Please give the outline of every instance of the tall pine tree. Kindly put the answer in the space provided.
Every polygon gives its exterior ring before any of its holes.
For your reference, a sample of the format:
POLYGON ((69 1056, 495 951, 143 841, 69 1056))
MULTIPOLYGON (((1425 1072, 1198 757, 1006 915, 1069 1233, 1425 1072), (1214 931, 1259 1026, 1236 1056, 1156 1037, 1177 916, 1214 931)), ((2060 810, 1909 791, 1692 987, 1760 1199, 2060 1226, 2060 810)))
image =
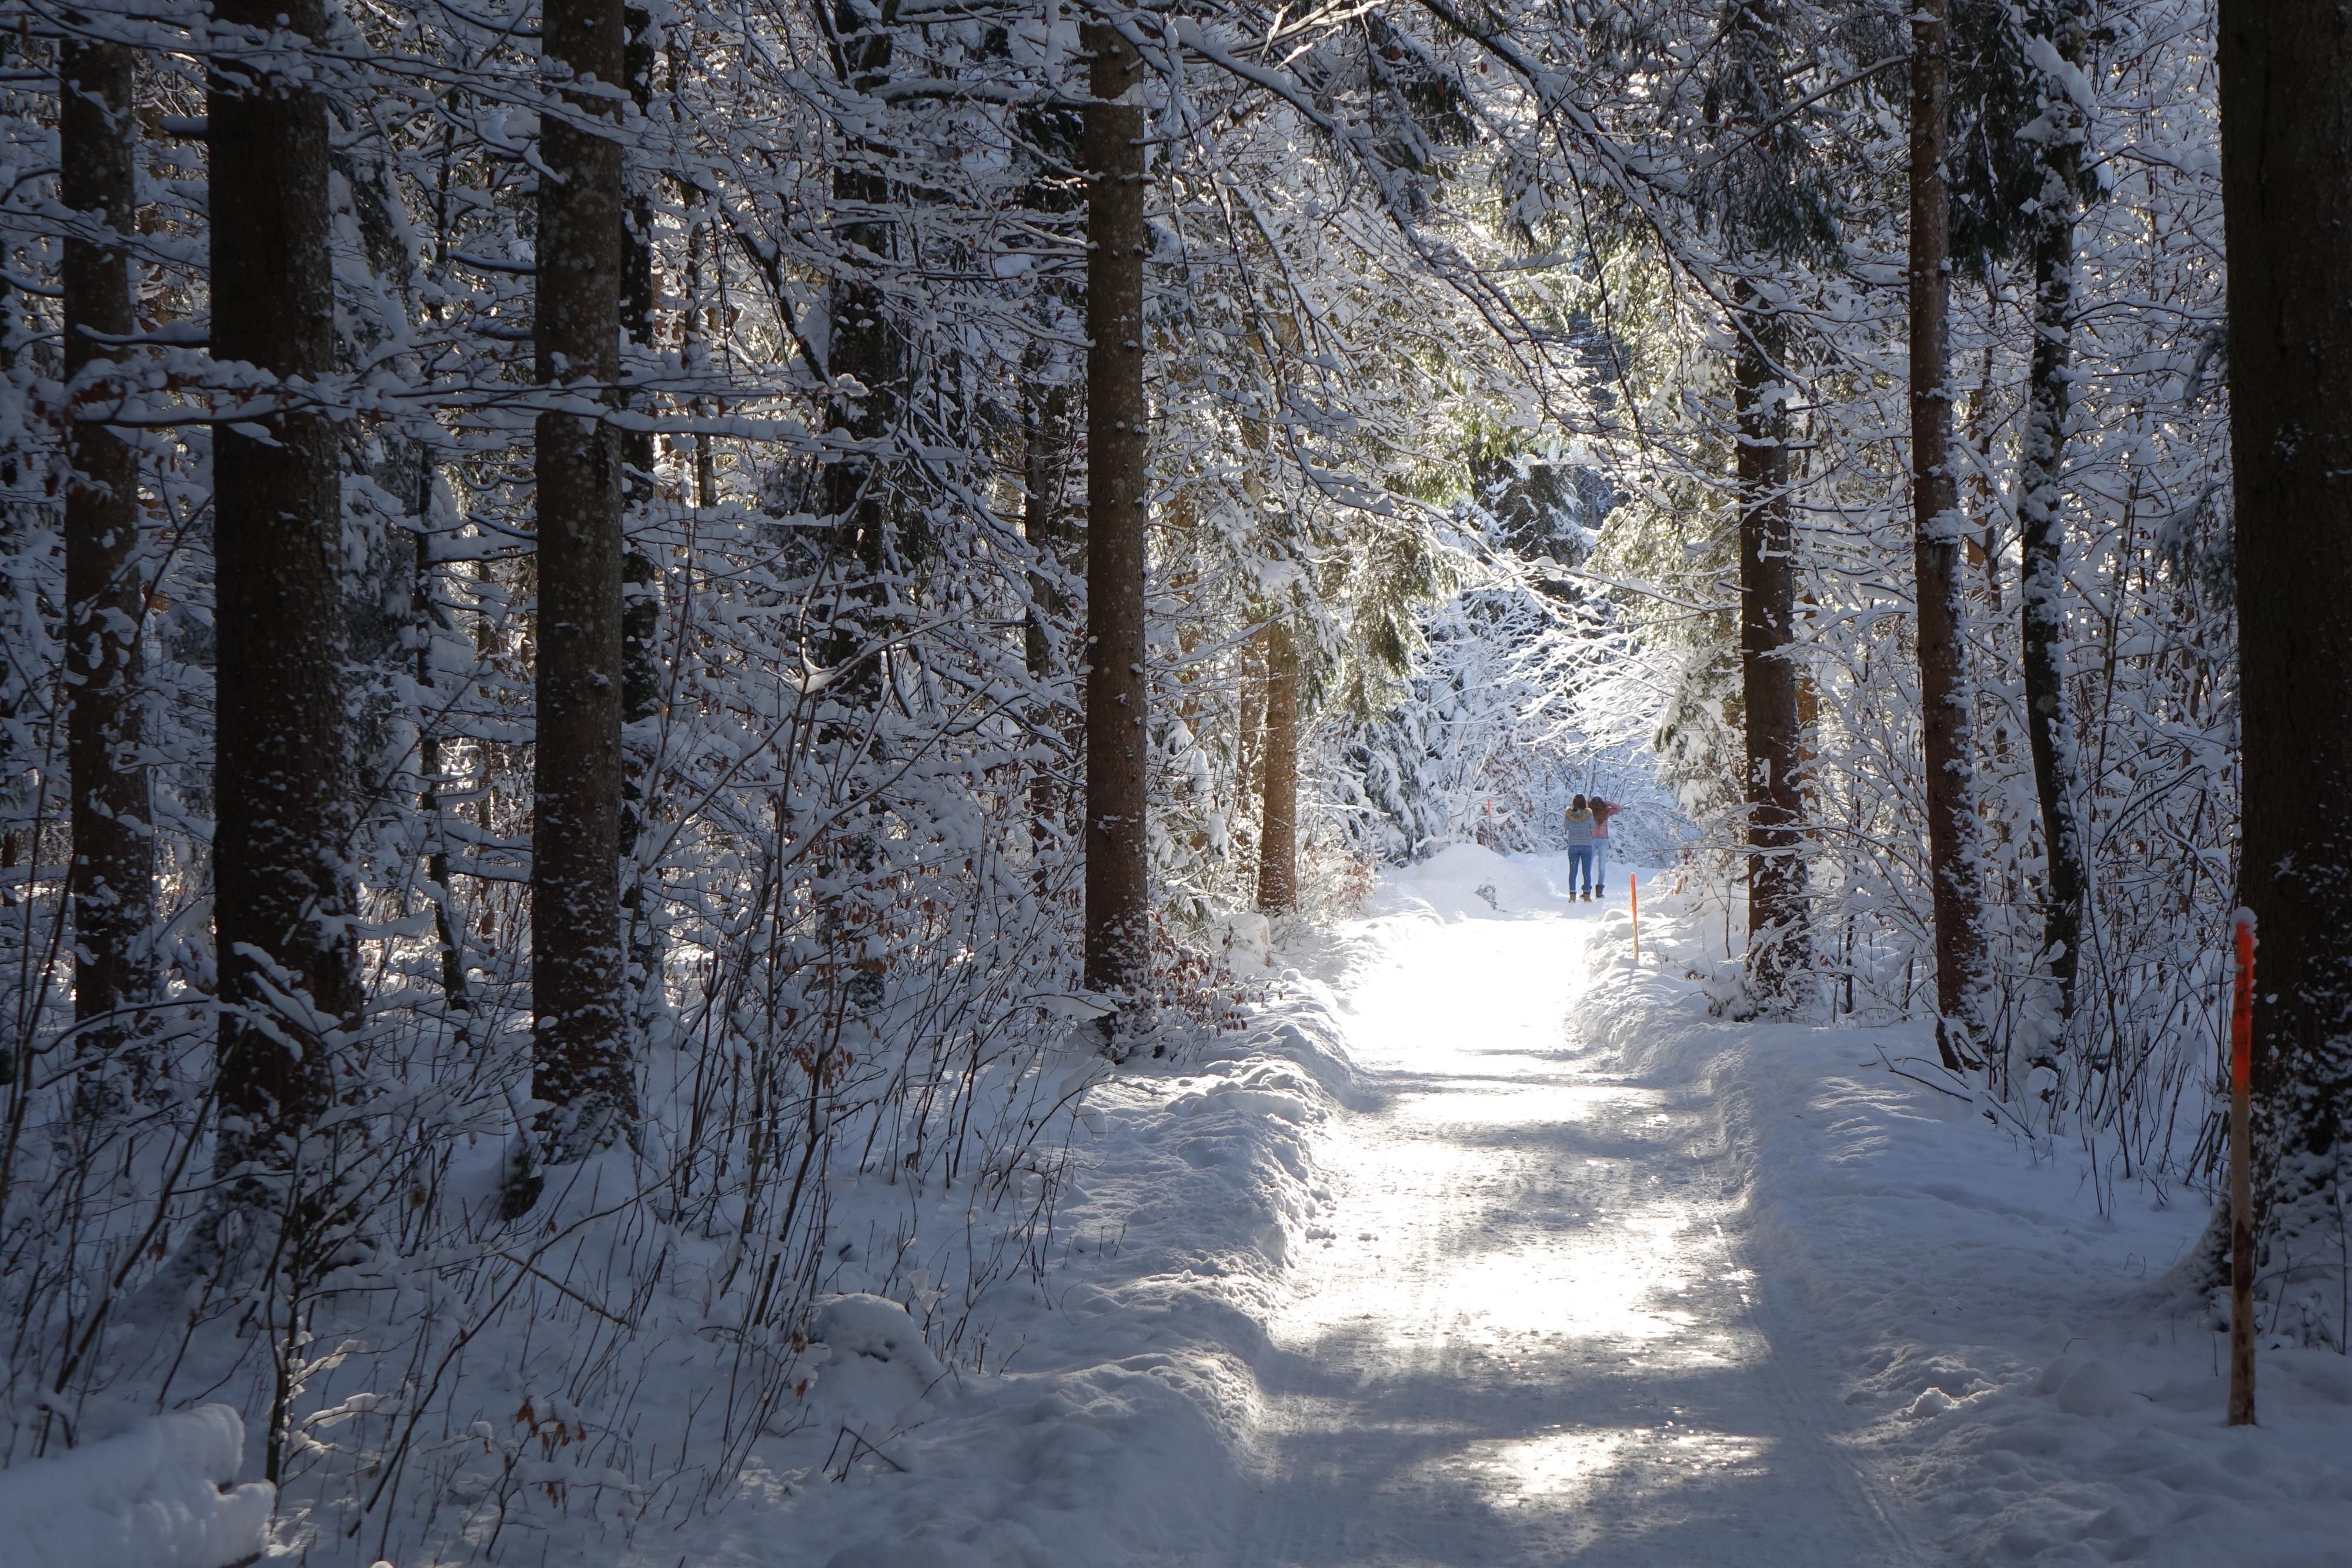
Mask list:
POLYGON ((214 853, 221 1019, 217 1163, 226 1176, 283 1171, 303 1130, 329 1105, 334 1080, 334 1026, 360 1010, 348 875, 352 831, 340 595, 341 527, 336 444, 331 421, 306 401, 309 384, 335 366, 326 104, 303 74, 281 68, 324 31, 320 0, 226 0, 215 10, 220 26, 256 45, 255 63, 216 62, 210 87, 212 346, 215 360, 257 371, 257 418, 215 428, 214 451, 217 736, 214 853))
MULTIPOLYGON (((2352 198, 2352 14, 2317 0, 2223 0, 2219 16, 2243 785, 2240 899, 2258 916, 2259 944, 2254 995, 2254 1157, 2264 1278, 2283 1281, 2290 1269, 2326 1269, 2344 1289, 2343 1166, 2352 1102, 2352 383, 2340 370, 2352 357, 2352 256, 2341 242, 2352 198)), ((2273 1321, 2283 1329, 2335 1333, 2337 1322, 2298 1322, 2283 1301, 2273 1321)))
POLYGON ((1151 936, 1146 810, 1148 759, 1145 600, 1149 474, 1149 407, 1144 390, 1143 264, 1150 241, 1144 211, 1145 170, 1139 55, 1111 24, 1088 23, 1080 37, 1090 61, 1090 101, 1085 109, 1084 141, 1089 195, 1088 243, 1087 748, 1085 982, 1119 1006, 1133 1002, 1148 977, 1151 936))
POLYGON ((1973 783, 1972 710, 1962 646, 1962 519, 1951 461, 1952 393, 1949 380, 1949 304, 1952 253, 1948 159, 1949 148, 1949 47, 1946 0, 1921 0, 1911 14, 1912 35, 1909 149, 1909 382, 1915 586, 1937 978, 1938 1050, 1948 1068, 1976 1064, 1984 1030, 1981 991, 1985 968, 1980 853, 1973 783))
POLYGON ((537 214, 536 375, 551 404, 536 416, 537 715, 532 872, 534 1097, 554 1108, 544 1118, 544 1156, 558 1163, 606 1145, 635 1121, 635 1106, 624 1019, 618 874, 622 820, 623 551, 625 451, 607 413, 617 380, 626 200, 615 89, 625 82, 627 38, 621 0, 550 0, 543 23, 543 79, 551 95, 542 117, 537 214))
POLYGON ((149 998, 152 984, 142 949, 153 915, 152 847, 142 747, 142 629, 144 620, 136 455, 103 415, 125 392, 121 380, 98 378, 93 368, 118 361, 136 324, 131 268, 122 236, 134 231, 133 52, 121 43, 68 41, 59 52, 59 194, 89 231, 68 235, 63 249, 64 369, 75 389, 66 455, 73 472, 65 484, 66 609, 63 648, 67 695, 77 1019, 84 1031, 77 1052, 91 1064, 83 1082, 97 1086, 120 1053, 135 1090, 144 1087, 155 1066, 142 1052, 121 1049, 140 1031, 134 1009, 149 998))

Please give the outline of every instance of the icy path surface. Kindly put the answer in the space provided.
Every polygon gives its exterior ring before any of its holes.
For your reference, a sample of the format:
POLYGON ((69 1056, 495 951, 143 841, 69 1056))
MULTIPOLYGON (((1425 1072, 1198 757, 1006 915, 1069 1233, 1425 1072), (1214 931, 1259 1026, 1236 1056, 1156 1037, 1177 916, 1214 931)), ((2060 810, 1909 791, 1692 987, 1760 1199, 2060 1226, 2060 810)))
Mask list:
POLYGON ((1522 913, 1508 895, 1495 917, 1381 920, 1385 961, 1359 966, 1345 992, 1354 1051, 1377 1103, 1338 1121, 1323 1156, 1337 1198, 1328 1245, 1303 1250, 1299 1298, 1273 1322, 1258 1482, 1237 1521, 1238 1562, 1266 1568, 1591 1564, 1818 1568, 1924 1563, 1865 1457, 1838 1441, 1853 1423, 1815 1369, 1791 1363, 1727 1239, 1719 1134, 1695 1084, 1622 1078, 1574 1032, 1589 935, 1606 906, 1528 897, 1522 913))

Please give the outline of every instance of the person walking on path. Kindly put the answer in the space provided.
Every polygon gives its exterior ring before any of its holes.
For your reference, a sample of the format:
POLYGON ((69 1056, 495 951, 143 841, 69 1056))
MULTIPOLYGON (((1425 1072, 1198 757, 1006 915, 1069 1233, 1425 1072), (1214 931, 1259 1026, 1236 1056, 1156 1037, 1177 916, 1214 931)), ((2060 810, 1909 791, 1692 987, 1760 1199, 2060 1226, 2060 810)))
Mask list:
POLYGON ((1596 895, 1606 900, 1606 868, 1608 854, 1608 822, 1622 808, 1616 804, 1605 800, 1596 795, 1588 798, 1587 804, 1592 817, 1591 836, 1591 880, 1596 895))
POLYGON ((1567 841, 1570 859, 1569 873, 1569 893, 1577 897, 1579 873, 1582 875, 1581 899, 1589 902, 1592 898, 1594 846, 1593 841, 1594 818, 1584 795, 1577 794, 1566 813, 1567 841))

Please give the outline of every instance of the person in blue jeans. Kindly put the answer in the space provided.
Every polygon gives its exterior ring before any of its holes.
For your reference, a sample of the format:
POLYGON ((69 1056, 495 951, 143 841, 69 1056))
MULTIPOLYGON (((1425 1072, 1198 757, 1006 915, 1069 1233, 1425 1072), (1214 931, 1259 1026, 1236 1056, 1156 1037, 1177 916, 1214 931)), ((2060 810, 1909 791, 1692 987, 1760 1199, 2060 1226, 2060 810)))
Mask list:
POLYGON ((1592 881, 1595 894, 1604 901, 1606 896, 1606 875, 1609 843, 1609 821, 1622 808, 1597 796, 1588 798, 1587 804, 1593 819, 1591 834, 1592 851, 1592 881))
POLYGON ((1594 853, 1593 838, 1594 818, 1584 795, 1577 794, 1565 815, 1569 857, 1569 893, 1577 897, 1580 872, 1582 879, 1581 899, 1589 902, 1592 896, 1594 853))

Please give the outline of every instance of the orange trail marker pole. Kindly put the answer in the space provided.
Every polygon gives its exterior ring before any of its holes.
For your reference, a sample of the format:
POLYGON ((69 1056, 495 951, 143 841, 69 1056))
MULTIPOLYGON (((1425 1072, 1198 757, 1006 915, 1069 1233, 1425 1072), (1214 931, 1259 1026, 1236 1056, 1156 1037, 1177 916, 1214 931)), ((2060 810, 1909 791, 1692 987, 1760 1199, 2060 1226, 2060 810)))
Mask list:
POLYGON ((1638 879, 1629 872, 1628 876, 1633 940, 1633 959, 1637 966, 1640 960, 1638 890, 1638 879))
POLYGON ((2250 1110, 2255 938, 2255 915, 2242 907, 2234 917, 2235 967, 2231 1058, 2231 1353, 2227 1424, 2234 1427, 2254 1425, 2253 1244, 2251 1204, 2250 1110))

